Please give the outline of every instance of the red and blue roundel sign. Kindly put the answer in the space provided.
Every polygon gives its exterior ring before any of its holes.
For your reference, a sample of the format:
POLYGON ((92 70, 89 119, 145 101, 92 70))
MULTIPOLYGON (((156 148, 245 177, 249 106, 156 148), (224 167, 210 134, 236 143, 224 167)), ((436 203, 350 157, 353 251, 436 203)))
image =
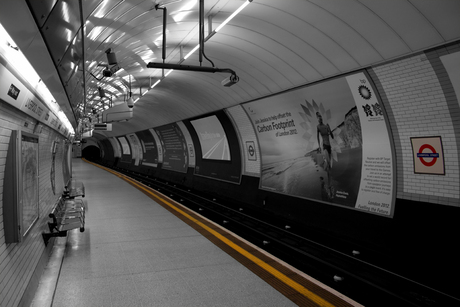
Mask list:
POLYGON ((414 155, 414 173, 431 174, 445 174, 443 154, 443 150, 442 146, 441 137, 419 137, 415 138, 411 138, 412 148, 414 155))
POLYGON ((418 151, 417 156, 422 164, 428 167, 430 167, 434 165, 439 157, 439 153, 437 153, 434 147, 428 144, 424 144, 419 148, 419 153, 418 151), (429 150, 429 152, 425 152, 425 148, 429 150), (431 161, 430 161, 424 160, 427 158, 430 160, 431 157, 431 161))

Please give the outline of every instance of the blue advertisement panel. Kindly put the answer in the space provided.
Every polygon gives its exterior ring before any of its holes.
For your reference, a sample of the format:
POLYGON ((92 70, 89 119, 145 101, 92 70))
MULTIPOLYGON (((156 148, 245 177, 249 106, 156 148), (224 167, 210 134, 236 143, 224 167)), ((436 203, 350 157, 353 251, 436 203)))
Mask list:
POLYGON ((163 150, 163 161, 162 168, 169 170, 186 173, 188 166, 188 157, 187 146, 185 138, 181 130, 176 123, 171 124, 155 128, 153 129, 158 136, 160 140, 161 146, 163 150))
POLYGON ((364 73, 359 73, 345 77, 342 77, 248 103, 243 105, 253 124, 258 137, 262 160, 262 172, 259 188, 275 192, 368 212, 385 216, 392 216, 394 200, 394 183, 393 156, 386 122, 382 108, 369 81, 364 73))

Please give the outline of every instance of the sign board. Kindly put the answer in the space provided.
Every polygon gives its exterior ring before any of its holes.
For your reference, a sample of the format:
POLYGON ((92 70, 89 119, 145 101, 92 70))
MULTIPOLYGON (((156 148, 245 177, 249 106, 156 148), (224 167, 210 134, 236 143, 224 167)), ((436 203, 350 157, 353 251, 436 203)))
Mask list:
POLYGON ((95 129, 93 130, 104 131, 112 131, 112 124, 108 123, 110 124, 100 123, 95 123, 93 128, 95 129))
POLYGON ((413 154, 414 164, 414 173, 419 174, 428 174, 445 175, 445 168, 442 141, 440 136, 433 137, 412 137, 411 142, 413 154))

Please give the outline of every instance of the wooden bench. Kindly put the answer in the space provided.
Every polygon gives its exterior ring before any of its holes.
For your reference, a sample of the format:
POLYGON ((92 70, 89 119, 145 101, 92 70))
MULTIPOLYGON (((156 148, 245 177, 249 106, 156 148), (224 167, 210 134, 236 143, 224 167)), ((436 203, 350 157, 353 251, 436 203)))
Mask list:
POLYGON ((66 199, 65 197, 61 196, 56 203, 48 217, 52 218, 52 222, 48 222, 49 233, 43 233, 42 235, 46 245, 51 237, 64 237, 67 235, 67 231, 70 230, 79 228, 80 232, 84 232, 85 228, 85 204, 82 199, 66 199))
POLYGON ((85 197, 85 188, 83 183, 74 179, 70 178, 66 184, 64 189, 63 196, 66 198, 73 198, 81 196, 81 197, 85 197))

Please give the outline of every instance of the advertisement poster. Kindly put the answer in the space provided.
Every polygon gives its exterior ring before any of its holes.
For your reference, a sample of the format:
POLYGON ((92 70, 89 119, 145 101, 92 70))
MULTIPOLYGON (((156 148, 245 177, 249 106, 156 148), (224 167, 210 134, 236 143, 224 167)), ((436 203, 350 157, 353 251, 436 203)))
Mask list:
POLYGON ((188 159, 188 167, 195 167, 196 165, 194 143, 191 136, 190 132, 183 121, 178 121, 180 122, 176 122, 177 125, 181 131, 185 139, 186 145, 187 143, 188 159))
POLYGON ((156 142, 152 133, 150 130, 143 130, 145 131, 136 132, 136 134, 140 140, 140 141, 142 148, 143 155, 142 156, 142 165, 148 166, 157 167, 158 161, 158 150, 156 144, 156 142))
POLYGON ((355 208, 377 214, 392 217, 394 212, 395 188, 395 176, 393 152, 389 134, 382 107, 365 75, 361 73, 345 77, 346 78, 358 109, 359 117, 361 125, 363 145, 362 148, 363 153, 361 179, 360 188, 357 202, 355 208))
POLYGON ((39 200, 38 163, 38 153, 39 149, 38 142, 38 138, 34 137, 30 137, 23 134, 22 136, 21 149, 22 184, 22 229, 24 236, 32 226, 38 217, 39 211, 39 200))
POLYGON ((132 158, 130 147, 130 146, 127 140, 124 136, 117 138, 121 146, 122 152, 121 161, 124 162, 130 163, 132 158))
POLYGON ((253 124, 258 137, 262 160, 262 169, 260 188, 275 192, 369 212, 386 216, 392 216, 393 192, 393 169, 392 152, 383 112, 364 72, 331 80, 300 89, 248 103, 243 105, 253 124))
POLYGON ((164 169, 186 173, 188 166, 188 157, 187 146, 185 138, 183 134, 178 125, 174 123, 153 129, 159 137, 162 149, 163 149, 163 161, 162 168, 164 169))
POLYGON ((156 163, 163 163, 163 148, 159 137, 157 133, 152 129, 148 129, 153 136, 154 139, 157 147, 157 152, 158 162, 156 163))
POLYGON ((114 151, 114 157, 117 158, 121 158, 122 154, 120 143, 117 141, 115 137, 112 137, 108 139, 112 145, 112 147, 114 151))
POLYGON ((52 190, 54 195, 56 194, 55 183, 55 164, 57 148, 57 141, 53 141, 51 149, 51 153, 52 157, 51 161, 50 180, 52 190))
POLYGON ((231 160, 230 154, 230 150, 225 132, 221 124, 216 116, 212 115, 207 117, 201 118, 190 122, 194 128, 197 134, 200 143, 202 154, 202 159, 220 160, 229 161, 231 160))
POLYGON ((140 149, 139 141, 136 135, 137 134, 130 134, 126 136, 129 142, 130 146, 132 150, 132 159, 134 159, 135 160, 134 165, 137 166, 139 165, 140 160, 142 160, 142 152, 140 149))

